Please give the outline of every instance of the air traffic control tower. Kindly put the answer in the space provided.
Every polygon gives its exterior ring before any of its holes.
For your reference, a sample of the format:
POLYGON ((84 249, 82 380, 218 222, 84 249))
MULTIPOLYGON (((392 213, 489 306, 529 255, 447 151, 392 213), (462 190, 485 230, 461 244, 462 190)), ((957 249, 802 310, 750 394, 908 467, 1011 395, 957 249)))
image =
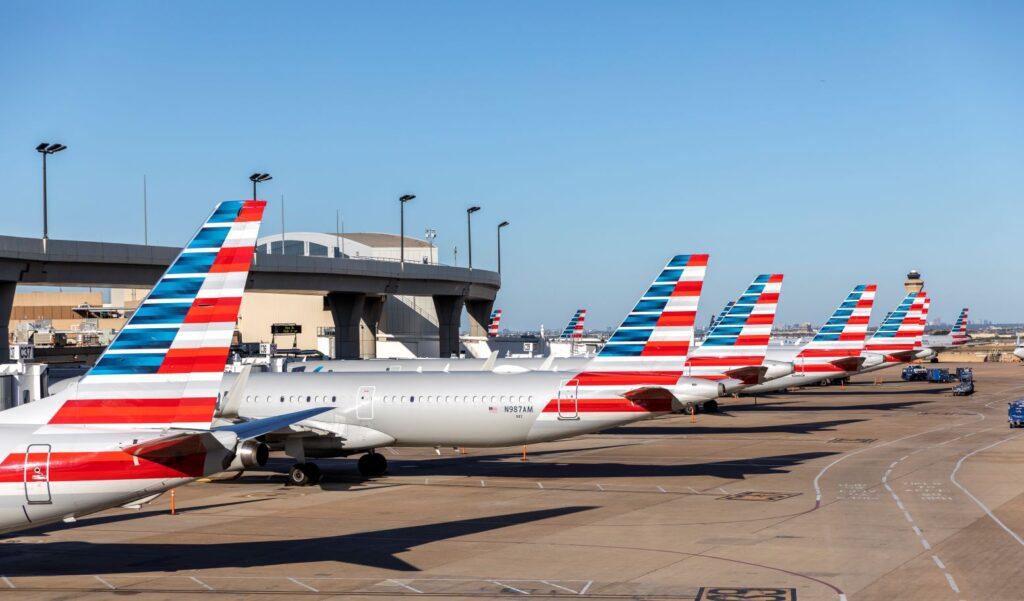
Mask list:
POLYGON ((921 278, 921 274, 916 270, 912 270, 907 274, 907 278, 904 284, 906 293, 917 292, 923 291, 924 283, 921 278))

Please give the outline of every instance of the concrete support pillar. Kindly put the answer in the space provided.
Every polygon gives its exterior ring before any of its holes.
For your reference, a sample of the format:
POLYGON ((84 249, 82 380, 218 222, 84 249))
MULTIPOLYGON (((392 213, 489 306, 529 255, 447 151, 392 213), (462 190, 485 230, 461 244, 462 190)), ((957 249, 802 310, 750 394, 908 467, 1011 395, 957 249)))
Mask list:
POLYGON ((328 293, 327 298, 328 306, 332 314, 335 328, 335 359, 360 359, 360 326, 367 295, 360 293, 328 293))
POLYGON ((465 302, 465 297, 460 295, 436 295, 432 297, 438 319, 439 357, 447 358, 458 354, 460 345, 459 334, 462 310, 465 302))
POLYGON ((364 359, 371 359, 377 357, 376 347, 379 321, 381 317, 384 305, 385 296, 367 296, 364 301, 363 307, 362 318, 360 325, 360 357, 364 359))
POLYGON ((465 304, 469 320, 469 336, 474 337, 486 338, 488 334, 488 330, 490 323, 490 315, 493 309, 494 300, 467 300, 465 304))
POLYGON ((9 350, 10 336, 9 324, 13 308, 14 297, 18 283, 11 281, 0 281, 0 342, 2 342, 2 349, 0 349, 0 363, 11 363, 9 350))

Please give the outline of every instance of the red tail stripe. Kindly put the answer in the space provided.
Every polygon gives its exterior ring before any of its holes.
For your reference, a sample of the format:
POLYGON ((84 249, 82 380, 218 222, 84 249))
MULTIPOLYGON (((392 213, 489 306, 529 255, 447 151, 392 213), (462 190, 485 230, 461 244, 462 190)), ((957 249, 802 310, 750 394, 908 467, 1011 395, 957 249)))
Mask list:
POLYGON ((241 302, 241 297, 229 297, 225 298, 197 298, 185 316, 184 323, 205 323, 228 322, 232 323, 236 321, 241 302))
POLYGON ((249 267, 251 263, 254 251, 254 246, 248 246, 244 247, 225 247, 221 248, 213 264, 210 269, 210 273, 221 273, 246 271, 249 267))
POLYGON ((213 348, 172 349, 168 351, 158 372, 162 374, 200 372, 223 372, 229 349, 228 347, 213 348))

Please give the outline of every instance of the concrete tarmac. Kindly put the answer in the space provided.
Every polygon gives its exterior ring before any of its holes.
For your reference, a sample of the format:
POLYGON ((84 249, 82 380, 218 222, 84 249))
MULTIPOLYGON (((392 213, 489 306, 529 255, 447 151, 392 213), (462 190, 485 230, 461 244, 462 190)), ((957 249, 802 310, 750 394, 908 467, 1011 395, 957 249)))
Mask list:
POLYGON ((326 482, 314 488, 284 487, 287 458, 275 458, 268 469, 233 481, 199 482, 176 490, 177 515, 169 515, 169 494, 136 511, 119 509, 0 541, 0 590, 4 599, 91 599, 126 593, 140 599, 242 598, 517 597, 578 597, 717 601, 858 600, 1021 600, 1024 575, 1024 431, 1007 428, 1006 401, 1024 396, 1024 366, 1010 364, 975 364, 978 392, 972 397, 951 397, 951 385, 900 382, 898 368, 859 377, 848 387, 817 388, 760 398, 726 400, 721 414, 661 419, 582 438, 530 447, 524 463, 520 448, 451 450, 386 449, 391 474, 371 481, 360 480, 351 459, 321 460, 326 482))

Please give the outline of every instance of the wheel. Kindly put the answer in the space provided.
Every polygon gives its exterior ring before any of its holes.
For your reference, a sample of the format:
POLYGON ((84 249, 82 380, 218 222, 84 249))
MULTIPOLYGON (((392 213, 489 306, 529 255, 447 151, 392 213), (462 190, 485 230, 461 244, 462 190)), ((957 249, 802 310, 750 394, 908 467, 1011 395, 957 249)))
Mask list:
POLYGON ((294 465, 293 465, 288 474, 288 484, 294 486, 305 486, 310 484, 310 476, 308 470, 309 464, 303 463, 299 463, 294 465))
POLYGON ((374 470, 374 476, 380 476, 386 473, 388 464, 387 460, 381 453, 372 453, 369 455, 372 459, 372 466, 374 470))
POLYGON ((314 486, 320 483, 322 476, 321 470, 317 464, 313 463, 306 463, 305 466, 308 479, 307 485, 314 486))
POLYGON ((687 402, 683 408, 683 413, 689 415, 697 413, 697 405, 692 402, 687 402))
POLYGON ((373 472, 372 465, 373 460, 371 454, 366 454, 357 459, 357 468, 360 474, 364 477, 371 477, 373 472))
POLYGON ((704 403, 702 407, 703 411, 709 413, 716 413, 718 410, 718 404, 716 400, 709 400, 704 403))

